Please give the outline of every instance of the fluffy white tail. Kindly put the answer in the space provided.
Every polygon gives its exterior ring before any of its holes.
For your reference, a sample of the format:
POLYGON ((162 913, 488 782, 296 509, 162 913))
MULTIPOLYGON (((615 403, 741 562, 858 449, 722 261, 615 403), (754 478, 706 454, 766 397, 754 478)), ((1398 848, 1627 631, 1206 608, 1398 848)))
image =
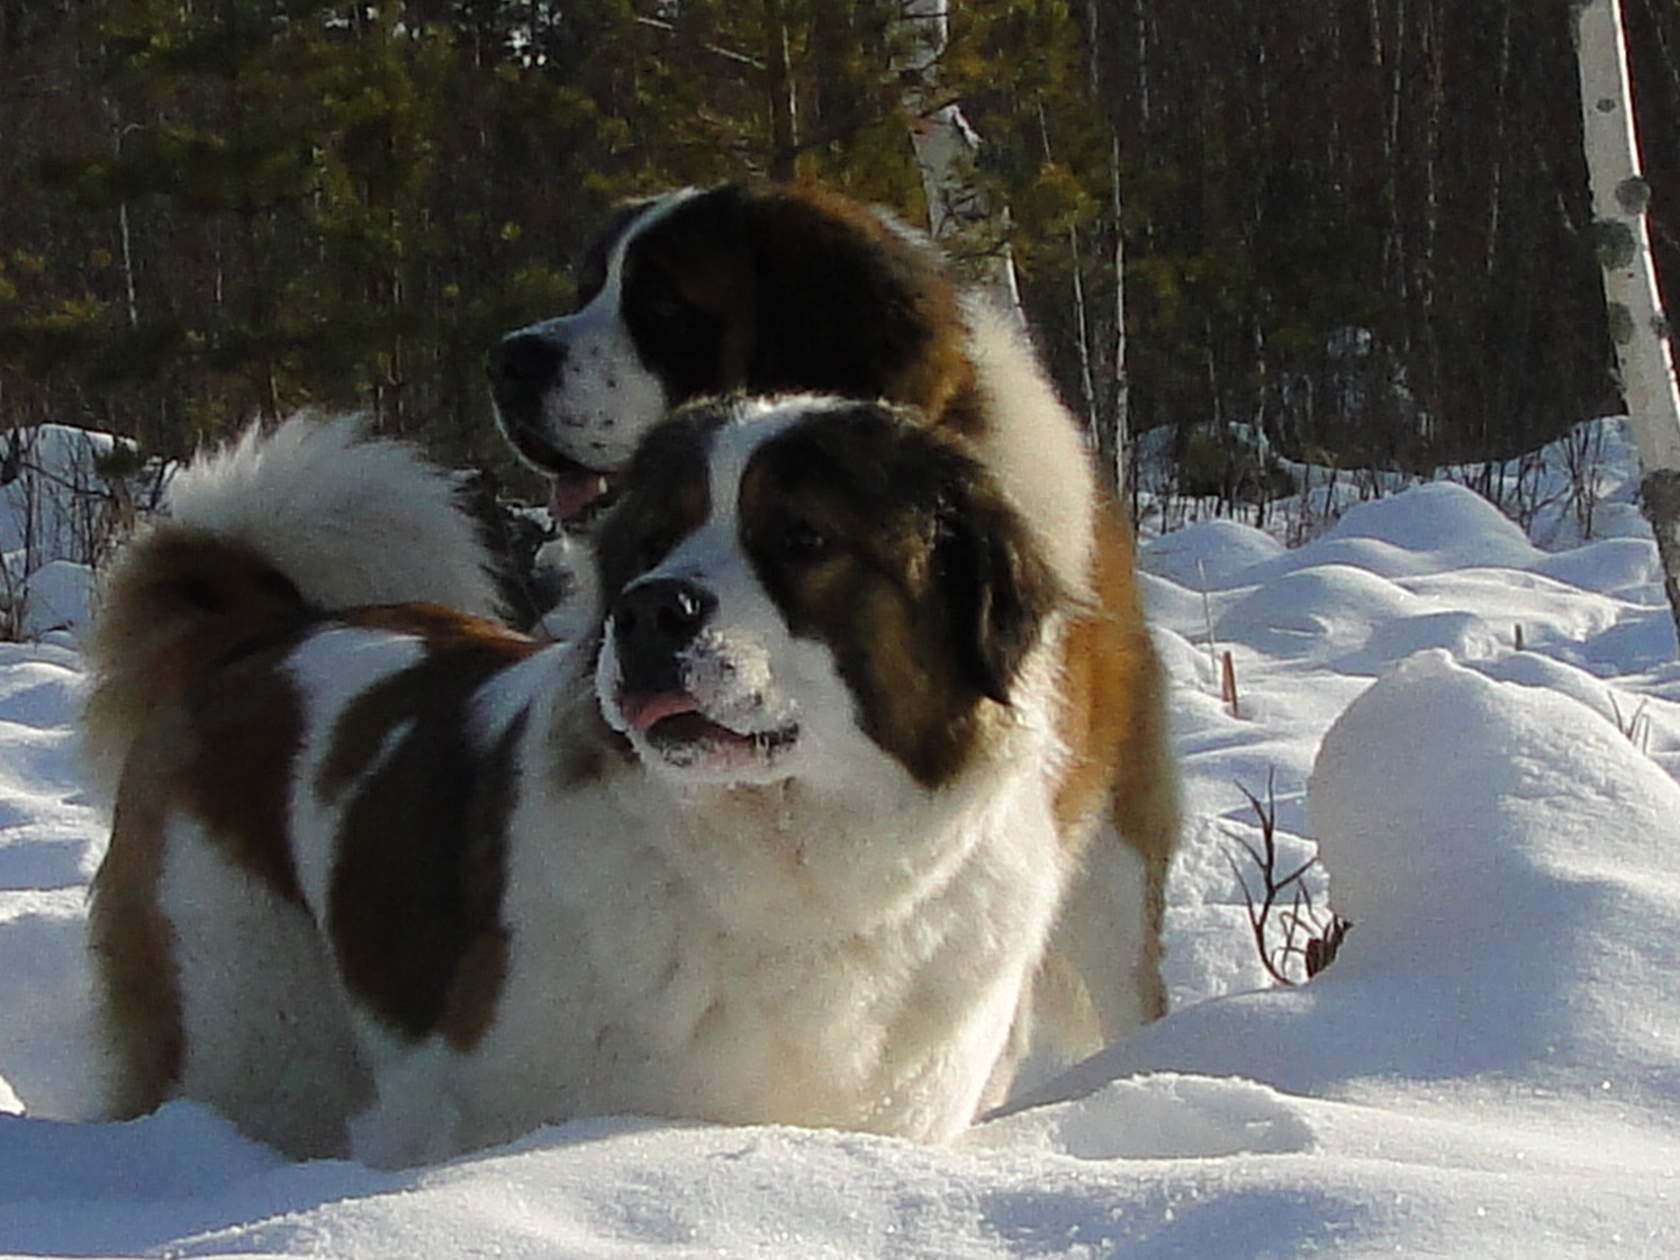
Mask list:
POLYGON ((363 439, 357 419, 298 416, 266 435, 254 426, 230 447, 198 458, 174 478, 167 499, 175 524, 252 548, 289 579, 308 603, 325 611, 374 604, 426 601, 481 615, 492 615, 497 602, 487 556, 469 517, 457 506, 449 478, 403 442, 363 439))
POLYGON ((282 645, 323 613, 381 603, 430 602, 481 615, 492 614, 497 601, 486 554, 469 517, 456 506, 449 478, 400 442, 361 439, 355 420, 298 417, 266 435, 254 428, 220 452, 201 456, 175 477, 168 499, 173 514, 146 527, 114 558, 104 577, 98 611, 86 645, 92 684, 84 711, 83 747, 94 788, 111 800, 130 749, 150 720, 187 694, 196 675, 240 654, 282 645))

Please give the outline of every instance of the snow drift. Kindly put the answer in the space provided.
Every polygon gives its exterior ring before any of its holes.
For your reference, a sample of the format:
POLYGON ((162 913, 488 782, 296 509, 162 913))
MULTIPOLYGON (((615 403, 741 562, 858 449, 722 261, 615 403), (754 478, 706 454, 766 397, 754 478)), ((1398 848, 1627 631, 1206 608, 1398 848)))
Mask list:
POLYGON ((1191 833, 1172 885, 1168 943, 1175 1013, 942 1150, 844 1133, 683 1125, 633 1118, 573 1123, 445 1166, 387 1175, 342 1163, 285 1164, 202 1109, 178 1104, 127 1126, 87 1123, 79 945, 84 888, 103 841, 76 771, 69 725, 81 663, 70 647, 0 647, 0 1077, 0 1197, 0 1252, 66 1255, 572 1256, 1231 1257, 1386 1254, 1542 1258, 1674 1255, 1680 1233, 1680 668, 1647 537, 1627 527, 1632 465, 1623 457, 1604 486, 1614 537, 1548 553, 1456 486, 1414 490, 1345 515, 1335 532, 1294 552, 1231 522, 1191 527, 1145 548, 1151 597, 1171 671, 1191 833), (1238 785, 1260 793, 1275 774, 1278 837, 1288 865, 1320 853, 1313 889, 1355 922, 1338 962, 1308 985, 1270 988, 1255 957, 1231 859, 1258 824, 1238 785), (1206 638, 1237 661, 1241 717, 1219 703, 1206 638))

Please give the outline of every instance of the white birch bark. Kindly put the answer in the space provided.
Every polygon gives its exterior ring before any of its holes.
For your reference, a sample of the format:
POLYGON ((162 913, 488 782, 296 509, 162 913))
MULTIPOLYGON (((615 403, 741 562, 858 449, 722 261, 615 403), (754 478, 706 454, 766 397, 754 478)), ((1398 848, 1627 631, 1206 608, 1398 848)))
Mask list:
POLYGON ((1593 195, 1595 239, 1626 406, 1642 466, 1642 506, 1656 536, 1671 607, 1680 629, 1680 396, 1676 389, 1667 318, 1662 310, 1645 217, 1650 187, 1642 178, 1620 0, 1574 0, 1585 148, 1593 195))
MULTIPOLYGON (((901 25, 905 38, 905 50, 895 66, 902 83, 901 97, 910 121, 911 139, 928 207, 930 236, 936 241, 943 241, 969 227, 986 224, 1007 227, 1008 207, 992 207, 973 181, 973 170, 982 142, 955 103, 938 104, 938 64, 948 42, 949 0, 905 0, 901 25)), ((1013 262, 1004 232, 997 232, 1003 246, 992 256, 983 285, 998 304, 1025 322, 1013 262)))
MULTIPOLYGON (((118 205, 118 223, 128 322, 131 329, 137 328, 139 323, 136 285, 130 224, 128 199, 125 195, 118 205)), ((113 123, 113 154, 115 162, 120 165, 124 141, 130 133, 142 129, 142 124, 134 123, 125 124, 113 123)))
POLYGON ((1125 251, 1119 139, 1116 133, 1111 139, 1111 210, 1114 226, 1113 279, 1115 292, 1114 315, 1114 339, 1112 357, 1114 376, 1109 411, 1114 484, 1124 493, 1129 491, 1133 497, 1132 511, 1134 520, 1138 517, 1137 487, 1129 477, 1127 465, 1131 444, 1129 405, 1129 376, 1127 365, 1126 297, 1125 288, 1125 251))

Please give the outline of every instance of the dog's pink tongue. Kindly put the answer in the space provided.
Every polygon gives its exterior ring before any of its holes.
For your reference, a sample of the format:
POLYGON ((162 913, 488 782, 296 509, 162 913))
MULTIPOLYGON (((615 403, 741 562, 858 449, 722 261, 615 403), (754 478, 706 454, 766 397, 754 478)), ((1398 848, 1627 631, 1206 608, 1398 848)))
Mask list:
POLYGON ((666 717, 699 712, 698 702, 688 693, 680 691, 669 691, 622 698, 621 710, 625 719, 634 730, 645 731, 666 717))
POLYGON ((609 488, 608 478, 603 474, 581 469, 553 475, 550 480, 549 510, 555 521, 567 521, 581 514, 593 503, 605 495, 609 488))

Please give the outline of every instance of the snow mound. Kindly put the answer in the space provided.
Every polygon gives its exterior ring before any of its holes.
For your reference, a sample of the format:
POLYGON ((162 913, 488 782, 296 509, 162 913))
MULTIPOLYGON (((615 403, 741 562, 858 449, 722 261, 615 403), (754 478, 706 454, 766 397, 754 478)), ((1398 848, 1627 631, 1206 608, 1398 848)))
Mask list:
POLYGON ((1479 494, 1453 481, 1437 481, 1408 488, 1402 493, 1353 507, 1323 536, 1322 543, 1360 539, 1387 543, 1410 552, 1429 555, 1443 568, 1495 566, 1522 567, 1533 562, 1537 553, 1519 527, 1479 494))
POLYGON ((1243 575, 1256 566, 1285 554, 1284 544, 1258 529, 1226 518, 1192 524, 1157 538, 1139 557, 1139 566, 1146 573, 1167 579, 1191 590, 1218 590, 1242 583, 1243 575))
POLYGON ((1661 581, 1661 571, 1655 543, 1650 537, 1647 527, 1643 537, 1607 538, 1545 557, 1533 566, 1534 571, 1581 589, 1608 594, 1638 593, 1661 581))
MULTIPOLYGON (((86 1119, 96 1106, 90 1025, 92 996, 85 960, 85 899, 80 888, 0 894, 0 944, 9 965, 0 971, 0 1065, 17 1108, 35 1117, 69 1120, 86 1119)), ((0 1169, 13 1160, 12 1146, 0 1138, 0 1169)), ((21 862, 6 863, 7 883, 28 870, 21 862)), ((44 872, 53 879, 67 873, 56 861, 44 872)))
POLYGON ((1680 1105, 1680 874, 1680 786, 1598 714, 1561 694, 1487 678, 1435 650, 1408 660, 1353 702, 1325 736, 1310 782, 1310 812, 1338 910, 1354 924, 1336 963, 1308 985, 1217 998, 1182 1011, 1076 1069, 1028 1101, 1064 1098, 1129 1074, 1166 1070, 1244 1077, 1293 1092, 1360 1098, 1448 1082, 1581 1098, 1612 1093, 1627 1106, 1659 1111, 1680 1105))
POLYGON ((1673 869, 1680 846, 1680 787, 1598 714, 1559 693, 1495 682, 1454 664, 1444 653, 1426 653, 1408 662, 1349 707, 1325 737, 1309 791, 1321 856, 1333 875, 1338 908, 1358 925, 1334 974, 1338 987, 1386 976, 1405 998, 1406 1019, 1385 1021, 1392 1032, 1429 1049, 1430 1070, 1464 1074, 1487 1070, 1535 1072, 1583 1088, 1614 1087, 1680 1103, 1680 878, 1673 869))
POLYGON ((973 1147, 1021 1151, 1033 1149, 1087 1160, 1216 1158, 1230 1155, 1303 1153, 1314 1148, 1316 1137, 1298 1102, 1268 1088, 1243 1080, 1218 1080, 1165 1073, 1113 1082, 1081 1101, 1016 1112, 974 1130, 967 1143, 973 1147))
POLYGON ((1237 584, 1271 582, 1296 570, 1333 564, 1359 568, 1384 578, 1399 579, 1470 567, 1528 568, 1542 556, 1518 527, 1478 494, 1455 482, 1443 481, 1413 486, 1391 496, 1354 505, 1325 534, 1303 546, 1253 566, 1236 575, 1237 584))
POLYGON ((76 627, 86 622, 93 584, 92 563, 106 551, 123 516, 113 485, 101 470, 119 446, 133 447, 126 438, 47 423, 0 432, 0 604, 8 634, 34 639, 76 627))
POLYGON ((73 712, 81 694, 81 674, 70 659, 47 660, 39 648, 26 649, 14 644, 0 644, 0 721, 47 730, 59 727, 67 713, 73 712))
POLYGON ((1377 627, 1418 615, 1425 606, 1402 588, 1360 567, 1328 564, 1302 568, 1284 575, 1243 596, 1219 617, 1214 631, 1218 640, 1239 642, 1273 657, 1330 660, 1364 647, 1377 627))
POLYGON ((88 530, 97 524, 97 499, 109 488, 98 468, 124 440, 110 434, 51 424, 12 429, 0 435, 0 549, 9 554, 25 549, 44 557, 68 557, 91 541, 88 530))
POLYGON ((20 631, 24 637, 35 638, 54 630, 70 630, 86 625, 93 598, 95 581, 93 570, 89 565, 63 559, 47 562, 28 575, 26 597, 20 631))

